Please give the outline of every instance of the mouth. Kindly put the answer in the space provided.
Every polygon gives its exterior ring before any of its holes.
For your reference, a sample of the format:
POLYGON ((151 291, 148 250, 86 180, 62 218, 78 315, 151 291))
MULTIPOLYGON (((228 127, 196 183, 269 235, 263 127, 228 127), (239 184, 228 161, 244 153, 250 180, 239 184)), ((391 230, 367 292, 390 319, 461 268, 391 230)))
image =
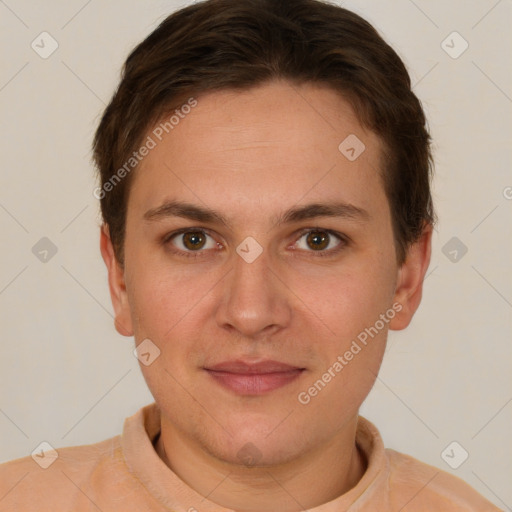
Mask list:
POLYGON ((257 362, 237 361, 227 361, 211 366, 203 368, 212 378, 218 384, 226 388, 239 395, 262 395, 280 388, 296 380, 306 369, 275 361, 267 360, 257 362))

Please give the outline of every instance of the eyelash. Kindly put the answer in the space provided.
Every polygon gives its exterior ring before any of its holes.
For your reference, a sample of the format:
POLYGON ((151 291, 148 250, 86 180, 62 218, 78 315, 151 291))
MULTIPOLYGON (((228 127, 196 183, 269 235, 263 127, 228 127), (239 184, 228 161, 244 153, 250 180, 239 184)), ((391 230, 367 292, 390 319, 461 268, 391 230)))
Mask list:
MULTIPOLYGON (((311 253, 315 257, 329 257, 337 254, 347 246, 349 245, 350 239, 345 235, 333 230, 316 227, 311 228, 306 228, 300 231, 296 240, 294 243, 296 243, 305 235, 315 231, 326 233, 330 236, 333 236, 339 240, 338 245, 333 249, 321 251, 305 251, 311 253)), ((173 253, 182 256, 190 258, 198 258, 206 256, 207 250, 187 251, 183 251, 174 247, 170 242, 176 237, 190 232, 194 233, 197 232, 213 238, 205 228, 199 228, 189 227, 170 233, 163 237, 162 243, 170 248, 173 253)))

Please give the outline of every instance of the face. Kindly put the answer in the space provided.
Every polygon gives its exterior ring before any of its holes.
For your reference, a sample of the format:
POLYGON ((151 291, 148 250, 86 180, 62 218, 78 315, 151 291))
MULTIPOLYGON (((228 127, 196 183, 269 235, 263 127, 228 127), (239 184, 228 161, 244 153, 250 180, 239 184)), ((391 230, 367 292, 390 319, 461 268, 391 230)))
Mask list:
POLYGON ((282 463, 327 443, 357 417, 358 410, 372 386, 381 363, 388 329, 405 327, 419 303, 422 276, 428 265, 428 240, 419 245, 400 269, 397 264, 390 212, 381 177, 381 141, 360 125, 349 103, 327 87, 274 82, 243 92, 221 91, 197 97, 197 106, 159 140, 135 171, 128 202, 124 269, 117 265, 105 233, 101 244, 107 264, 118 329, 140 343, 148 338, 161 352, 151 365, 141 365, 145 379, 162 412, 163 421, 216 458, 237 463, 250 442, 262 463, 282 463), (364 152, 354 141, 354 134, 364 145, 364 152), (348 136, 350 144, 338 148, 348 136))

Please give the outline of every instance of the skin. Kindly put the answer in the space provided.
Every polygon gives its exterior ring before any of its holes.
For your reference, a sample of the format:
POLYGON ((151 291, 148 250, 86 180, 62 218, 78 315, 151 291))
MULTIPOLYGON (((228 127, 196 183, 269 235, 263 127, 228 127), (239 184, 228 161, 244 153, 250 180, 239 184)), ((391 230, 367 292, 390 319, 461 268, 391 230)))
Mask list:
POLYGON ((328 87, 316 84, 295 85, 277 80, 246 91, 221 91, 198 96, 198 105, 145 157, 135 174, 128 201, 124 268, 116 259, 106 226, 101 231, 101 251, 109 272, 109 282, 118 331, 140 342, 149 337, 162 353, 151 365, 140 367, 162 414, 161 433, 156 449, 163 461, 193 489, 224 507, 247 511, 292 511, 318 506, 343 494, 358 483, 367 466, 355 443, 358 410, 374 383, 383 357, 388 329, 402 329, 408 325, 421 300, 422 284, 430 259, 431 227, 427 225, 420 240, 409 248, 404 265, 397 263, 389 206, 380 176, 382 147, 378 136, 362 127, 349 103, 328 87), (297 379, 280 388, 258 396, 242 396, 221 386, 204 370, 205 366, 233 359, 275 360, 305 369, 297 379), (365 329, 376 322, 396 302, 403 309, 306 405, 299 403, 298 394, 309 389, 365 329), (276 222, 288 209, 343 202, 367 213, 362 215, 318 216, 290 222, 276 222), (181 201, 219 213, 227 222, 154 214, 167 201, 181 201), (165 237, 183 228, 203 229, 209 236, 203 249, 186 249, 183 236, 165 237), (337 148, 349 134, 356 134, 367 149, 352 163, 337 148), (256 260, 248 264, 235 250, 250 235, 264 250, 256 260), (238 452, 250 442, 257 449, 256 464, 247 467, 238 452), (316 230, 329 240, 320 250, 308 241, 308 234, 316 230), (326 235, 325 229, 342 234, 346 241, 326 235))

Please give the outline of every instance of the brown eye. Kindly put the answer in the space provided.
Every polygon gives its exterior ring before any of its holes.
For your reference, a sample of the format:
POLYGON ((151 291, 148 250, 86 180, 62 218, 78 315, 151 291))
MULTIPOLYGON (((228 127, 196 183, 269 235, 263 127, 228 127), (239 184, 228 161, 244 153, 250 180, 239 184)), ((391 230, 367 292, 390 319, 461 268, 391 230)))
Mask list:
POLYGON ((206 238, 203 232, 187 232, 182 235, 184 245, 187 249, 192 250, 197 250, 203 248, 206 242, 206 238))
POLYGON ((306 242, 311 249, 316 250, 322 250, 326 248, 329 244, 330 240, 330 236, 328 233, 321 231, 313 231, 308 234, 306 238, 306 242))
POLYGON ((198 253, 203 252, 209 249, 215 249, 217 245, 212 236, 201 230, 192 229, 188 231, 183 231, 175 234, 168 239, 168 242, 181 251, 185 253, 197 252, 198 253))
POLYGON ((346 243, 344 239, 339 235, 328 230, 314 229, 303 233, 296 243, 296 248, 308 252, 316 252, 320 255, 332 254, 343 247, 346 243))

